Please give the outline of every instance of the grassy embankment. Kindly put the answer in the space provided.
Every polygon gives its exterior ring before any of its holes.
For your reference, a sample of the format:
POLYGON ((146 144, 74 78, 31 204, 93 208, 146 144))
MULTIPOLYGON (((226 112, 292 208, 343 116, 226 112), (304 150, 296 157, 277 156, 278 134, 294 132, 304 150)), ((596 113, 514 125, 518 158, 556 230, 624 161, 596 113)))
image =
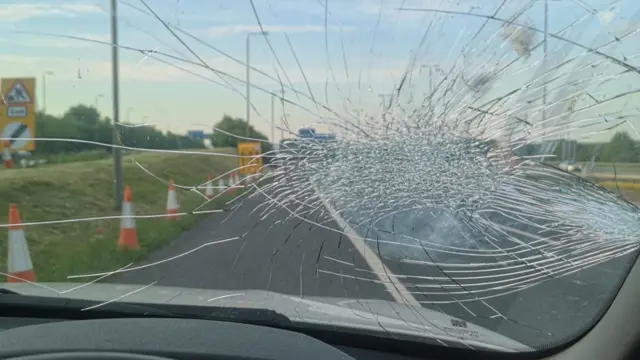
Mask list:
MULTIPOLYGON (((154 250, 160 248, 207 215, 188 215, 175 222, 168 221, 163 217, 148 219, 136 219, 140 251, 121 251, 117 246, 120 220, 71 221, 62 223, 29 225, 24 227, 38 281, 64 281, 70 275, 114 270, 131 262, 142 258, 154 250)), ((4 200, 0 206, 0 224, 7 224, 8 203, 16 203, 20 212, 22 223, 32 223, 120 215, 114 208, 113 187, 113 173, 111 159, 76 162, 30 169, 12 169, 0 172, 0 198, 4 200)), ((165 214, 168 184, 153 177, 133 163, 134 159, 148 171, 163 180, 173 179, 177 185, 194 186, 206 182, 208 172, 215 177, 235 167, 236 157, 159 153, 146 153, 127 157, 124 162, 124 184, 131 186, 136 215, 165 214)), ((203 197, 187 190, 177 189, 181 210, 191 210, 204 202, 203 197)), ((7 227, 0 229, 0 269, 6 269, 7 240, 7 227)), ((232 196, 226 195, 210 203, 201 210, 220 209, 232 196)), ((233 155, 235 149, 217 149, 233 155)))

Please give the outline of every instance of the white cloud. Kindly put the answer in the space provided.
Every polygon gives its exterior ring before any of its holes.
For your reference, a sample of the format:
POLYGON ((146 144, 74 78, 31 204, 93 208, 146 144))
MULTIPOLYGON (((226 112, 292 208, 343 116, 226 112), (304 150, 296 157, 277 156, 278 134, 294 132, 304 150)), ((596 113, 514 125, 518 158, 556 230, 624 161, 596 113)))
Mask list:
POLYGON ((33 18, 52 17, 76 17, 89 14, 103 13, 102 9, 94 4, 86 3, 65 3, 61 4, 27 3, 19 2, 21 3, 5 4, 0 5, 0 20, 7 22, 17 22, 33 18))

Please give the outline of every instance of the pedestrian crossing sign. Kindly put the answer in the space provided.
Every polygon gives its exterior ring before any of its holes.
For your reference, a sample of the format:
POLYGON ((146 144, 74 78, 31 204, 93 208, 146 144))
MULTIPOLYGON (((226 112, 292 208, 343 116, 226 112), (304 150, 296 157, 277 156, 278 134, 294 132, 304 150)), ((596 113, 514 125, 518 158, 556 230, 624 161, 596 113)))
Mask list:
POLYGON ((0 81, 0 88, 2 96, 2 101, 0 101, 0 133, 5 140, 10 142, 11 148, 16 151, 31 151, 35 150, 36 122, 35 95, 35 78, 2 78, 0 81))
POLYGON ((24 84, 19 80, 15 80, 12 86, 8 92, 4 96, 4 102, 9 105, 18 104, 28 104, 33 102, 31 96, 27 90, 24 84))

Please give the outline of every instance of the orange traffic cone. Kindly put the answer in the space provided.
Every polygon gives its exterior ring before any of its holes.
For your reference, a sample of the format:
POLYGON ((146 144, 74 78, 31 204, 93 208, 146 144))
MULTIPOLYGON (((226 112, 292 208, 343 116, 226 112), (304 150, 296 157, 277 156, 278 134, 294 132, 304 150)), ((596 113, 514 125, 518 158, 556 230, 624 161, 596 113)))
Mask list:
POLYGON ((122 216, 118 243, 119 249, 138 249, 139 247, 134 214, 134 207, 132 201, 132 196, 130 187, 126 185, 124 192, 122 207, 122 216))
POLYGON ((177 220, 179 217, 178 212, 179 208, 179 204, 178 202, 173 179, 170 179, 170 183, 169 183, 167 203, 166 218, 168 220, 177 220))
POLYGON ((208 199, 213 199, 214 195, 213 187, 212 182, 212 177, 210 173, 208 176, 208 179, 205 191, 205 195, 207 198, 208 199))
POLYGON ((3 153, 2 157, 3 159, 4 167, 8 169, 13 167, 13 162, 12 157, 10 151, 10 142, 8 141, 4 141, 3 146, 3 153))
POLYGON ((10 204, 9 209, 8 261, 7 262, 7 283, 28 282, 35 282, 35 275, 23 228, 22 227, 19 213, 15 204, 10 204))

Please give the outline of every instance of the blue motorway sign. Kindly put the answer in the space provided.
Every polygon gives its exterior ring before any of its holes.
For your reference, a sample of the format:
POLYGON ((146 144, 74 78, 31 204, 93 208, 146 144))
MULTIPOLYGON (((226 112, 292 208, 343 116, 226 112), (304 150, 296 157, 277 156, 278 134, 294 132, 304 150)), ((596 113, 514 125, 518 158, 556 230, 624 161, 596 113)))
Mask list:
POLYGON ((205 132, 202 130, 190 130, 188 131, 187 132, 187 136, 192 139, 197 140, 204 140, 206 137, 205 132))

